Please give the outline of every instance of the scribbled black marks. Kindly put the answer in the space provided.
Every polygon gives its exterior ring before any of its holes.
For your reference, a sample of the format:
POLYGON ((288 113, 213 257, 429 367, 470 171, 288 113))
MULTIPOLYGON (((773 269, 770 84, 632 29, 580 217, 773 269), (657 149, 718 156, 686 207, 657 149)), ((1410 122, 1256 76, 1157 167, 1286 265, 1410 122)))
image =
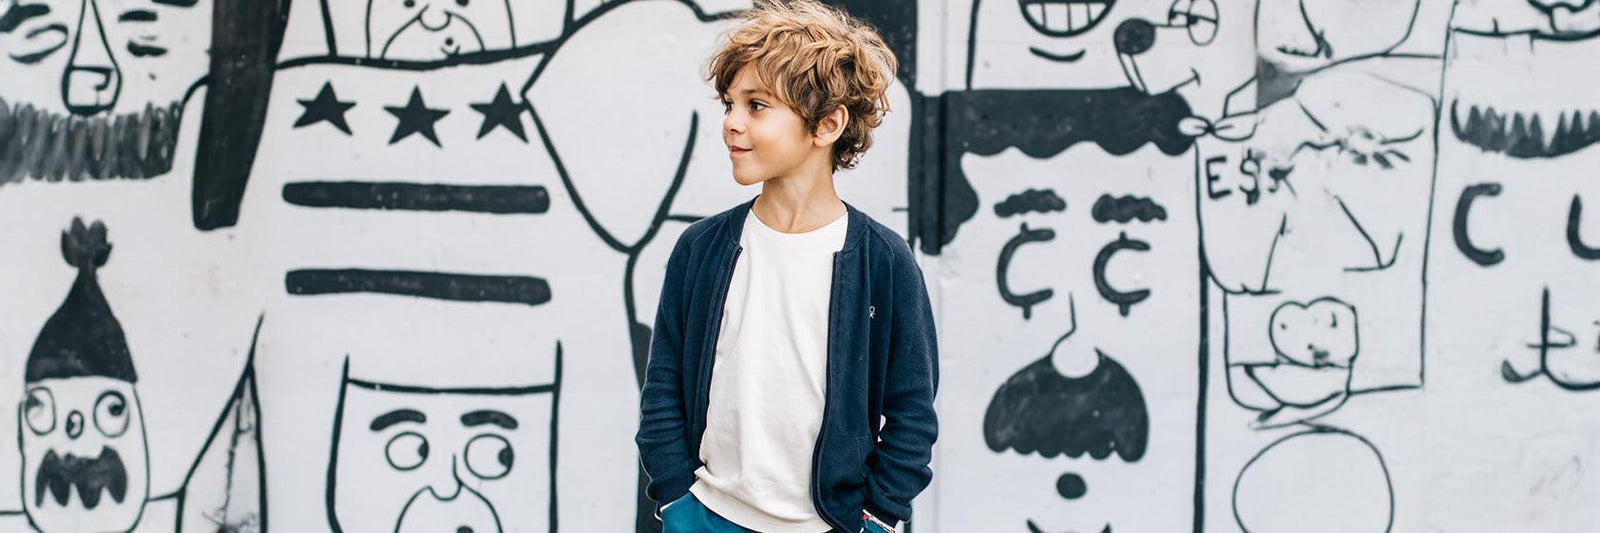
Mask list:
POLYGON ((1506 257, 1502 249, 1484 249, 1475 244, 1470 237, 1468 228, 1469 216, 1474 202, 1481 196, 1496 197, 1502 192, 1502 184, 1492 182, 1476 184, 1466 187, 1462 192, 1454 213, 1452 230, 1456 247, 1465 257, 1481 266, 1488 267, 1502 262, 1506 257))
POLYGON ((128 483, 127 470, 120 456, 114 448, 105 447, 98 456, 90 458, 76 456, 70 453, 61 456, 53 449, 49 450, 41 462, 36 475, 34 507, 40 508, 44 507, 46 491, 50 493, 56 505, 67 508, 69 495, 74 491, 78 494, 83 507, 88 510, 94 510, 99 504, 103 494, 108 493, 113 501, 120 504, 127 497, 128 483))
POLYGON ((1458 140, 1491 153, 1502 153, 1513 158, 1536 159, 1555 158, 1579 151, 1600 141, 1600 110, 1585 113, 1580 110, 1560 114, 1556 122, 1553 136, 1544 133, 1546 121, 1536 112, 1500 111, 1491 106, 1470 105, 1464 120, 1459 112, 1460 101, 1452 101, 1450 108, 1450 125, 1458 140))
POLYGON ((1111 259, 1118 253, 1127 250, 1142 252, 1149 252, 1150 246, 1147 242, 1136 239, 1129 239, 1125 232, 1119 234, 1119 238, 1107 244, 1097 253, 1093 266, 1094 283, 1099 294, 1107 301, 1116 305, 1121 316, 1128 317, 1132 306, 1146 300, 1151 294, 1150 289, 1139 289, 1131 291, 1122 291, 1112 286, 1106 276, 1107 268, 1111 259))
POLYGON ((289 271, 285 277, 286 291, 292 295, 315 295, 361 293, 385 294, 457 301, 514 303, 535 306, 547 303, 551 297, 550 287, 544 279, 524 276, 501 276, 409 271, 394 271, 351 269, 331 270, 302 269, 289 271))
POLYGON ((1047 213, 1064 211, 1067 207, 1065 200, 1059 197, 1053 189, 1030 189, 1009 196, 1002 202, 995 204, 994 209, 995 214, 1001 218, 1005 218, 1030 212, 1047 213))
POLYGON ((1009 378, 995 394, 988 407, 984 421, 985 442, 992 451, 1002 452, 1010 448, 1023 455, 1036 452, 1047 458, 1063 454, 1076 458, 1085 454, 1102 461, 1114 453, 1126 462, 1137 462, 1143 457, 1149 440, 1149 422, 1145 400, 1137 383, 1119 363, 1097 349, 1098 366, 1083 377, 1066 377, 1057 372, 1048 355, 1031 363, 1009 378))
POLYGON ((129 53, 135 57, 159 57, 165 55, 168 51, 165 47, 154 45, 148 45, 130 41, 126 46, 129 53))
POLYGON ((1509 361, 1502 361, 1501 375, 1506 382, 1515 384, 1530 381, 1542 375, 1548 378, 1550 382, 1567 391, 1578 392, 1600 390, 1600 339, 1593 351, 1578 350, 1579 344, 1577 337, 1570 331, 1557 326, 1551 310, 1551 290, 1546 286, 1541 293, 1538 339, 1525 345, 1538 353, 1538 368, 1526 373, 1518 372, 1509 361))
POLYGON ((337 182, 294 182, 283 185, 282 197, 288 203, 307 207, 423 211, 454 211, 499 214, 540 214, 549 211, 550 201, 548 190, 542 186, 482 186, 380 182, 341 181, 337 182))
POLYGON ((1058 494, 1063 498, 1069 500, 1081 499, 1087 492, 1087 487, 1085 482, 1081 476, 1071 473, 1061 475, 1058 479, 1056 486, 1058 494))
POLYGON ((451 112, 447 109, 434 109, 426 107, 422 99, 419 88, 414 87, 407 103, 403 106, 384 106, 385 110, 398 119, 394 132, 389 141, 391 145, 396 143, 415 133, 420 134, 438 147, 442 148, 434 128, 436 122, 451 112))
POLYGON ((1054 230, 1048 228, 1036 229, 1029 229, 1026 223, 1022 223, 1019 234, 1008 241, 1003 247, 998 258, 996 278, 999 292, 1005 303, 1022 308, 1024 319, 1030 319, 1032 307, 1053 297, 1053 289, 1046 288, 1024 294, 1014 294, 1008 284, 1008 272, 1010 264, 1017 249, 1024 244, 1051 241, 1055 236, 1054 230))
POLYGON ((1117 197, 1106 194, 1099 197, 1091 209, 1091 213, 1094 220, 1101 223, 1108 223, 1114 221, 1120 223, 1128 223, 1135 219, 1144 222, 1149 222, 1157 220, 1166 220, 1167 213, 1164 207, 1150 197, 1137 197, 1129 195, 1117 197))
POLYGON ((1317 427, 1275 440, 1247 462, 1235 480, 1232 493, 1233 516, 1241 530, 1247 533, 1387 533, 1393 528, 1394 500, 1392 481, 1383 457, 1369 440, 1350 432, 1326 427, 1317 427))
POLYGON ((492 102, 471 104, 471 108, 483 115, 483 121, 477 136, 480 139, 495 129, 503 127, 525 143, 527 139, 521 119, 521 113, 527 108, 522 104, 513 102, 506 85, 502 83, 492 102))
POLYGON ((354 101, 339 101, 330 81, 325 82, 315 97, 311 99, 297 99, 298 103, 304 108, 301 115, 294 124, 293 128, 300 128, 316 124, 320 122, 326 122, 349 136, 352 131, 346 119, 346 112, 357 105, 354 101))
POLYGON ((1116 0, 1017 0, 1026 21, 1036 32, 1053 37, 1067 37, 1082 34, 1092 29, 1105 19, 1112 7, 1116 4, 1116 0), (1079 13, 1078 18, 1068 13, 1079 13))
POLYGON ((1566 231, 1566 240, 1573 254, 1578 258, 1591 261, 1600 260, 1600 247, 1591 246, 1584 243, 1580 232, 1582 216, 1582 201, 1578 195, 1574 195, 1570 205, 1566 231))
POLYGON ((115 116, 103 114, 87 117, 75 117, 24 104, 9 105, 0 97, 0 185, 20 181, 27 177, 50 182, 121 179, 149 179, 171 171, 183 109, 176 102, 166 106, 148 106, 140 111, 115 116))

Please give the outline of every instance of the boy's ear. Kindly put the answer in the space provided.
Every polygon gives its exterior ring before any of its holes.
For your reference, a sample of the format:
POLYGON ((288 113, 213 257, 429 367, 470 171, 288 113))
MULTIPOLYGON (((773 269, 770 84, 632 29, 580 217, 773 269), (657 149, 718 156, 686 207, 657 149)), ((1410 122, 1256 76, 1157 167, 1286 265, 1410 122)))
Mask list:
POLYGON ((841 137, 849 119, 848 110, 841 105, 836 107, 830 112, 824 115, 818 122, 814 136, 815 146, 822 147, 831 145, 841 137))

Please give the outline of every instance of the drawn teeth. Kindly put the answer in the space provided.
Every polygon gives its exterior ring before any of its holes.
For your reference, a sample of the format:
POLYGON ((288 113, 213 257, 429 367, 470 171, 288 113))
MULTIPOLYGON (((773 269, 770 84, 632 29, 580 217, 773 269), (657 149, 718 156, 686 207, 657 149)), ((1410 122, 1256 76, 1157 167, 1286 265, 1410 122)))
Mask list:
POLYGON ((1083 32, 1091 28, 1103 17, 1115 0, 1021 0, 1024 12, 1030 24, 1040 31, 1053 36, 1068 36, 1083 32))

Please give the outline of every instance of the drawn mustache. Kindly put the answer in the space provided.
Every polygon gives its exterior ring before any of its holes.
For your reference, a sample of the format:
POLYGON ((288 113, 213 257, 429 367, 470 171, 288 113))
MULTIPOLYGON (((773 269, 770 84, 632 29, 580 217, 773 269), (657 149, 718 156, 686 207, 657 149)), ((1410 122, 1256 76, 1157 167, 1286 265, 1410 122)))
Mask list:
POLYGON ((71 487, 76 487, 85 509, 93 510, 100 502, 102 489, 108 490, 112 499, 119 504, 124 500, 128 483, 125 467, 117 452, 110 448, 104 448, 97 458, 81 458, 68 453, 65 457, 58 456, 54 450, 47 452, 39 468, 36 478, 36 507, 42 506, 47 488, 58 505, 66 507, 71 487))

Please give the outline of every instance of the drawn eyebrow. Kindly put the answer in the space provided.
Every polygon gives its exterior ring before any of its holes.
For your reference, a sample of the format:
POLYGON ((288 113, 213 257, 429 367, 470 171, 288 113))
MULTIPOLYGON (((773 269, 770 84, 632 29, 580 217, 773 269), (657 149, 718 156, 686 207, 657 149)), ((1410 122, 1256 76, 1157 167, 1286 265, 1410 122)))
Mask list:
POLYGON ((158 17, 156 12, 152 10, 134 8, 136 9, 130 9, 119 15, 118 22, 151 22, 156 21, 158 17))
POLYGON ((165 55, 168 51, 165 47, 146 45, 131 41, 127 43, 127 50, 135 57, 157 57, 165 55))
POLYGON ((160 5, 164 5, 176 7, 189 8, 195 6, 199 0, 150 0, 154 3, 160 5))
POLYGON ((490 424, 497 425, 509 430, 517 429, 519 425, 515 418, 503 412, 495 410, 477 410, 465 414, 461 416, 461 421, 464 426, 471 427, 479 425, 490 424))
POLYGON ((376 417, 370 425, 372 431, 379 431, 396 424, 404 422, 413 422, 421 424, 426 422, 426 416, 421 412, 411 409, 398 409, 376 417))
POLYGON ((47 15, 52 11, 47 4, 13 4, 0 19, 0 33, 9 33, 13 31, 29 19, 47 15))

